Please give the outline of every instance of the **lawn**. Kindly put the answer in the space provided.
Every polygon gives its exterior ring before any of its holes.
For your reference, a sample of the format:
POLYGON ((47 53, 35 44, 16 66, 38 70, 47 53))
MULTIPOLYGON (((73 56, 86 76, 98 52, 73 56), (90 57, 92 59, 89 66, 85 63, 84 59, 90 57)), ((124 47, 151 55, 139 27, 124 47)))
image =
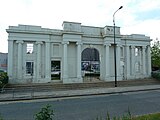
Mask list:
POLYGON ((155 113, 153 114, 149 114, 136 117, 130 120, 160 120, 160 113, 155 113))
POLYGON ((107 119, 105 119, 101 117, 99 117, 96 119, 94 120, 160 120, 160 113, 156 113, 143 115, 139 116, 133 116, 129 113, 126 115, 121 116, 123 117, 114 117, 111 119, 109 114, 108 113, 106 118, 107 119))

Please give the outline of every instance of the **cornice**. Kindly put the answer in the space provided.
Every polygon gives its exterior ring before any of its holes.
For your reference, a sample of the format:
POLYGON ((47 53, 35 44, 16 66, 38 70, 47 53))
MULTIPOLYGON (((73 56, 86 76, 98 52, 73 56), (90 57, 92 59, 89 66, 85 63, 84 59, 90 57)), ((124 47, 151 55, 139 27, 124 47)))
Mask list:
POLYGON ((62 35, 65 34, 71 34, 74 35, 72 34, 77 35, 83 35, 83 33, 82 32, 70 31, 62 31, 61 35, 62 33, 62 35))
POLYGON ((52 31, 42 31, 44 30, 40 31, 38 31, 32 30, 34 31, 30 30, 24 30, 10 29, 5 30, 8 32, 6 33, 18 33, 31 34, 36 34, 49 35, 62 35, 62 32, 60 31, 56 31, 58 32, 54 31, 56 32, 52 31))

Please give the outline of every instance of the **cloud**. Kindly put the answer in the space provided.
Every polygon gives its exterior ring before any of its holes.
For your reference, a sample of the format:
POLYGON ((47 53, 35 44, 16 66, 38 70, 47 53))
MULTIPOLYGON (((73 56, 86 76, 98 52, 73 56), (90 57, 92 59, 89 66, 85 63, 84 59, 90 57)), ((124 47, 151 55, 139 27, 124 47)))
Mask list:
POLYGON ((143 1, 137 0, 0 0, 0 41, 4 45, 0 44, 0 52, 7 52, 7 34, 5 30, 9 25, 16 26, 19 24, 36 25, 48 28, 54 29, 62 29, 62 25, 63 21, 68 21, 79 22, 84 25, 102 27, 106 25, 113 25, 113 14, 122 4, 123 8, 115 16, 116 21, 116 25, 121 27, 121 32, 124 34, 134 34, 132 33, 144 34, 154 37, 160 37, 158 34, 158 29, 160 20, 159 16, 159 12, 160 0, 141 0, 143 1))
POLYGON ((124 34, 144 34, 151 37, 151 39, 155 40, 156 38, 160 38, 160 35, 158 31, 159 31, 160 26, 159 22, 160 24, 160 20, 156 20, 152 19, 154 20, 148 20, 138 23, 133 26, 122 27, 121 29, 121 33, 124 34))
MULTIPOLYGON (((145 11, 149 11, 154 9, 158 9, 160 5, 160 1, 158 0, 144 0, 140 2, 139 3, 137 7, 140 9, 138 10, 145 11)), ((137 4, 138 2, 138 0, 137 0, 137 4)))
POLYGON ((160 11, 159 13, 160 9, 160 8, 157 9, 144 12, 141 12, 137 13, 136 18, 136 20, 141 20, 144 21, 142 20, 155 19, 160 19, 160 11))
POLYGON ((144 11, 148 11, 156 9, 158 9, 160 5, 160 1, 158 0, 140 0, 142 1, 138 0, 128 0, 127 6, 129 7, 127 9, 131 11, 133 12, 131 13, 138 13, 139 11, 143 12, 144 11))

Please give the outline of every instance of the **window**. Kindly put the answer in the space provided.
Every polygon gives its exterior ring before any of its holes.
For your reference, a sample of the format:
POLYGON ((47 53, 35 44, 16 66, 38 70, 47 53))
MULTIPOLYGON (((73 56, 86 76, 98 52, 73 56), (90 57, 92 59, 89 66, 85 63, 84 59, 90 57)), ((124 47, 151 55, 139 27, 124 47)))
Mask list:
POLYGON ((33 52, 33 43, 27 43, 27 47, 26 52, 28 54, 32 54, 33 52))
POLYGON ((122 46, 121 48, 121 57, 125 56, 124 55, 124 51, 122 46))
POLYGON ((60 80, 61 74, 61 62, 59 61, 51 61, 51 80, 60 80))
POLYGON ((33 74, 33 72, 34 68, 33 70, 34 66, 34 63, 32 62, 26 62, 26 74, 34 75, 33 74))
POLYGON ((136 47, 135 50, 135 56, 138 56, 139 54, 139 48, 136 47))

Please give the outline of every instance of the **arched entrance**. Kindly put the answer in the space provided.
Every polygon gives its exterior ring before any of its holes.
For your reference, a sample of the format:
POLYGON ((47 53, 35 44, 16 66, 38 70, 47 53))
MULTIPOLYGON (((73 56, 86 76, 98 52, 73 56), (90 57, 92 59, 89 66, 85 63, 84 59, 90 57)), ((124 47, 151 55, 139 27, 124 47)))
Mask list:
POLYGON ((82 59, 81 57, 82 65, 82 74, 84 82, 94 82, 99 81, 100 73, 100 64, 99 53, 97 49, 93 48, 87 48, 83 50, 82 53, 82 59))

